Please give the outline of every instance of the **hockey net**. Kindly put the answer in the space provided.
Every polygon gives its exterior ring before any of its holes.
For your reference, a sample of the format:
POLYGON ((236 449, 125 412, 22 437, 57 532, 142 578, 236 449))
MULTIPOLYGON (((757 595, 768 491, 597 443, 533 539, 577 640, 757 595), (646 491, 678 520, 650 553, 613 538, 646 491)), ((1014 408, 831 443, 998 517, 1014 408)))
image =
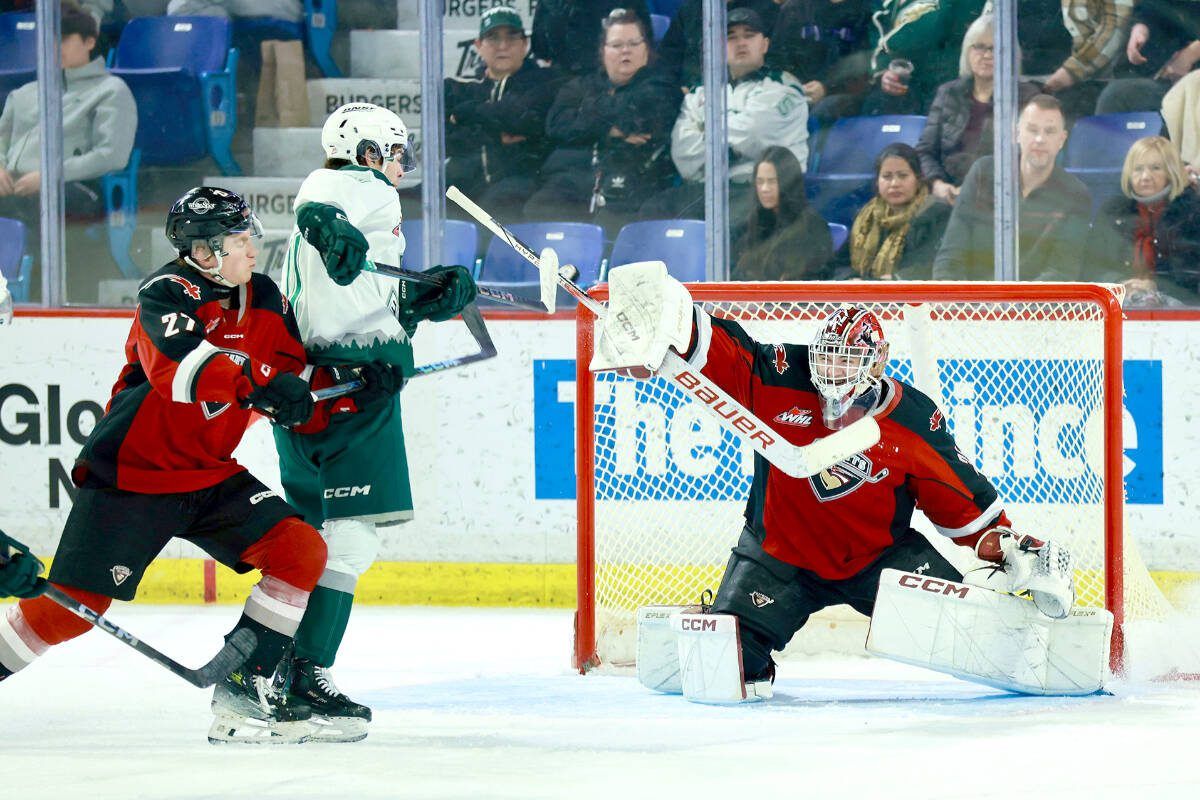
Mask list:
MULTIPOLYGON (((917 386, 938 403, 963 454, 994 482, 1017 529, 1060 541, 1076 556, 1078 604, 1107 607, 1115 614, 1114 667, 1121 667, 1123 621, 1163 617, 1170 609, 1123 530, 1120 298, 1106 287, 1080 284, 855 283, 775 284, 699 284, 690 286, 694 299, 713 315, 737 320, 752 337, 764 342, 808 342, 831 311, 849 301, 865 303, 879 315, 891 346, 888 374, 917 386)), ((664 380, 589 374, 594 318, 581 307, 578 319, 577 413, 579 593, 575 655, 577 668, 632 666, 635 654, 635 611, 641 605, 696 603, 706 589, 717 589, 730 550, 740 534, 753 466, 753 452, 664 380)))

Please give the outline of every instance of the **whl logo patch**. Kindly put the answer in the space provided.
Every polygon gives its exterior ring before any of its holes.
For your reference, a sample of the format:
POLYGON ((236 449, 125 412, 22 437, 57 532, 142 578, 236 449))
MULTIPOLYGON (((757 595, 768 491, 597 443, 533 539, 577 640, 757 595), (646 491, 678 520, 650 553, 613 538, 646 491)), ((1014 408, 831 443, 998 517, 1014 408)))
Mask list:
POLYGON ((890 473, 886 466, 875 473, 873 461, 860 452, 807 479, 819 501, 824 502, 835 500, 848 495, 866 483, 877 483, 890 473))
POLYGON ((115 584, 119 586, 128 578, 130 577, 132 573, 131 569, 126 566, 120 565, 115 565, 110 570, 115 584))
POLYGON ((753 604, 758 608, 762 608, 775 602, 772 598, 758 591, 752 591, 749 596, 753 604))
POLYGON ((813 418, 813 412, 802 409, 794 405, 791 409, 774 417, 774 421, 783 424, 804 427, 811 425, 813 418))

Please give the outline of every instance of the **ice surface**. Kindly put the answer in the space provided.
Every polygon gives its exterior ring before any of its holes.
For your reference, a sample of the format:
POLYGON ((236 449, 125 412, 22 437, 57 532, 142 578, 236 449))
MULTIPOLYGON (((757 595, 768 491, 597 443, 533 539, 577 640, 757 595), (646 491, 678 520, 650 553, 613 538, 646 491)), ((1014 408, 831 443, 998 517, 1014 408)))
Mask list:
MULTIPOLYGON (((207 745, 208 692, 195 689, 97 631, 52 651, 24 672, 0 685, 0 797, 18 800, 237 798, 610 798, 764 798, 996 798, 1001 799, 1200 798, 1200 761, 1194 753, 1200 730, 1200 686, 1193 684, 1117 685, 1111 697, 1037 698, 1008 695, 903 665, 865 658, 815 658, 785 663, 771 703, 712 708, 644 691, 633 678, 577 675, 569 669, 571 614, 560 611, 362 607, 356 611, 334 674, 342 689, 376 710, 369 738, 357 744, 251 747, 207 745)), ((115 604, 111 618, 190 666, 206 661, 238 614, 234 607, 180 608, 115 604)))

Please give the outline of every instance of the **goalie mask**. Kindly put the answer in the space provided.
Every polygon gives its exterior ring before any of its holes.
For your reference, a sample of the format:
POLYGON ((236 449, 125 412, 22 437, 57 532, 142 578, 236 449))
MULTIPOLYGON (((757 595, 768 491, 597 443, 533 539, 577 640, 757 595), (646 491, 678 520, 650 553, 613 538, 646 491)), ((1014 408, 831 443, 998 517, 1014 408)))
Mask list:
POLYGON ((817 334, 809 348, 809 362, 812 380, 819 393, 824 425, 832 430, 843 428, 869 413, 879 399, 881 381, 888 354, 888 345, 878 318, 864 306, 852 305, 840 309, 831 316, 817 334))
POLYGON ((173 204, 167 216, 165 234, 182 259, 220 285, 228 287, 235 286, 220 274, 223 257, 229 255, 225 248, 225 237, 248 232, 255 238, 262 238, 263 228, 257 217, 237 193, 214 187, 197 187, 188 191, 173 204), (216 265, 212 268, 201 267, 195 259, 207 257, 208 252, 216 258, 216 265))
POLYGON ((407 128, 399 116, 387 109, 368 103, 351 103, 340 107, 329 116, 322 127, 321 143, 327 158, 346 160, 353 164, 365 165, 369 161, 377 160, 381 162, 396 161, 405 174, 416 168, 415 156, 410 146, 407 128))

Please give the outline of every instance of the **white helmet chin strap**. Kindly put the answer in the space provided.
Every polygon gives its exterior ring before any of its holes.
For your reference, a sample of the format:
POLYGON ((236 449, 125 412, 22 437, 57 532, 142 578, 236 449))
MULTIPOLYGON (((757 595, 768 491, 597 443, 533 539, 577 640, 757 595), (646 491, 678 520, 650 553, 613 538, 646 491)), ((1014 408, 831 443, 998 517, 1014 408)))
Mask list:
POLYGON ((216 266, 213 268, 205 268, 201 266, 192 259, 190 255, 184 255, 183 258, 189 265, 203 274, 212 281, 222 286, 230 288, 237 288, 237 284, 231 282, 219 273, 223 264, 222 256, 219 250, 213 250, 213 254, 216 260, 216 266))

